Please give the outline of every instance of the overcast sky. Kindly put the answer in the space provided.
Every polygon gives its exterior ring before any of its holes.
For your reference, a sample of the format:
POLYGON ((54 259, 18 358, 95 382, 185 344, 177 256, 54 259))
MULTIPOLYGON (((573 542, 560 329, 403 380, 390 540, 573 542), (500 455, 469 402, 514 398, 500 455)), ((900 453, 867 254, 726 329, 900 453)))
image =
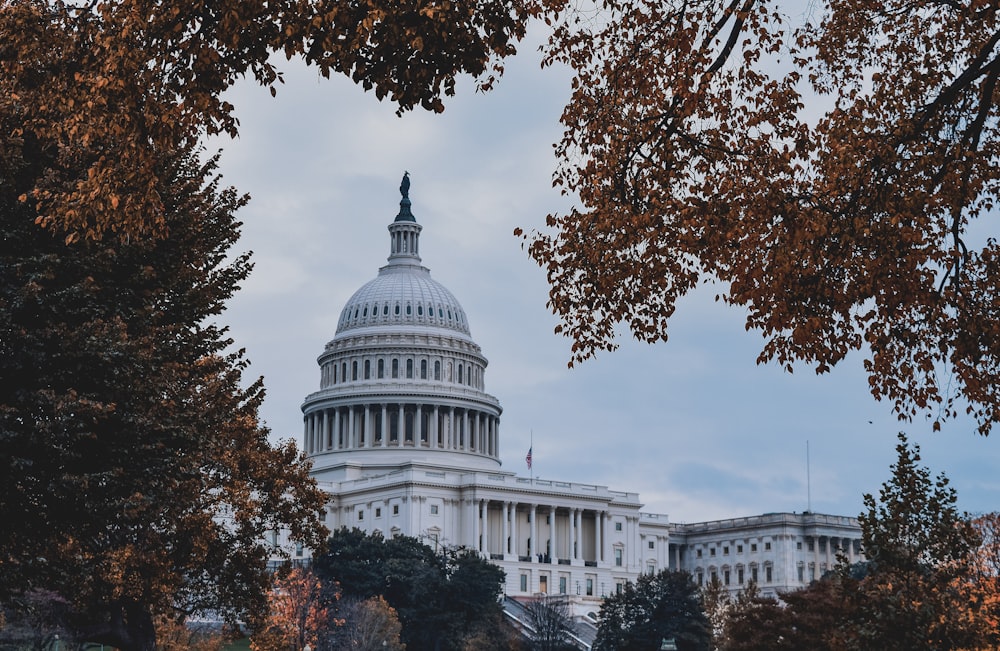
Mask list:
POLYGON ((568 370, 569 341, 552 333, 557 320, 544 307, 548 290, 543 272, 526 256, 512 230, 543 228, 546 214, 565 211, 572 203, 552 188, 553 144, 562 134, 558 120, 570 88, 565 70, 540 70, 538 54, 528 45, 511 61, 496 91, 476 95, 465 82, 442 115, 415 113, 396 118, 394 107, 342 79, 324 80, 302 65, 281 61, 286 81, 273 100, 267 91, 247 83, 229 94, 242 125, 239 140, 211 140, 210 148, 223 148, 223 179, 253 197, 240 216, 245 223, 238 249, 254 251, 255 271, 222 318, 252 362, 251 376, 263 375, 268 393, 262 415, 276 437, 301 439, 301 401, 320 386, 316 358, 334 334, 341 308, 354 291, 376 275, 389 253, 387 227, 398 210, 400 177, 410 171, 413 212, 424 229, 420 240, 423 263, 464 305, 473 336, 489 360, 485 388, 502 402, 501 453, 504 469, 528 476, 524 458, 533 436, 535 477, 604 485, 614 490, 638 492, 647 512, 667 513, 674 522, 689 522, 808 508, 820 512, 857 516, 864 492, 877 493, 895 457, 896 433, 904 429, 922 448, 923 461, 936 474, 944 471, 958 491, 960 507, 973 513, 1000 509, 1000 432, 982 440, 968 421, 947 422, 942 433, 932 434, 929 422, 901 423, 868 393, 859 353, 823 377, 803 366, 792 375, 754 362, 764 340, 744 331, 742 311, 713 302, 720 288, 709 286, 683 301, 670 325, 670 342, 651 346, 624 339, 620 349, 568 370), (810 451, 811 483, 807 483, 807 441, 810 451))

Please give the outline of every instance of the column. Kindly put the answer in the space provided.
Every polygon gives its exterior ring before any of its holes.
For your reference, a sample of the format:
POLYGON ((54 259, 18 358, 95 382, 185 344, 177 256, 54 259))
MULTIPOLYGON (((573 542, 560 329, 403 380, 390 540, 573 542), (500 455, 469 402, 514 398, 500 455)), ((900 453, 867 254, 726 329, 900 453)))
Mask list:
POLYGON ((357 447, 355 417, 355 410, 354 406, 349 407, 348 420, 348 426, 347 445, 349 449, 353 449, 357 447))
POLYGON ((530 509, 530 555, 533 563, 540 553, 539 549, 537 530, 537 504, 531 504, 530 509))
POLYGON ((404 406, 401 402, 398 406, 398 413, 397 418, 398 426, 397 446, 401 447, 404 445, 405 437, 405 410, 404 406))
POLYGON ((551 555, 550 562, 553 564, 558 564, 558 556, 559 558, 558 547, 557 527, 556 518, 556 508, 554 505, 550 507, 550 523, 551 545, 551 555))
POLYGON ((379 423, 379 428, 382 434, 382 447, 389 447, 389 406, 383 402, 382 405, 382 422, 379 423))
POLYGON ((488 525, 488 505, 487 500, 481 500, 480 510, 481 532, 480 545, 480 549, 479 551, 485 554, 489 553, 488 534, 489 536, 488 525))
POLYGON ((329 414, 329 410, 325 409, 323 410, 322 425, 322 431, 320 437, 319 447, 324 450, 328 449, 329 414))
POLYGON ((502 522, 502 539, 501 552, 505 557, 510 551, 510 541, 509 537, 510 533, 509 520, 509 503, 505 500, 502 504, 501 518, 502 522))
POLYGON ((438 405, 434 404, 433 409, 430 431, 430 438, 432 447, 437 448, 441 446, 439 427, 439 410, 438 405))
POLYGON ((572 545, 570 557, 572 561, 578 561, 579 557, 580 537, 579 538, 580 516, 580 509, 573 509, 571 513, 571 545, 572 545))
POLYGON ((416 446, 422 445, 422 436, 423 432, 422 423, 422 405, 417 403, 414 424, 414 442, 416 446))
POLYGON ((603 559, 603 527, 604 513, 600 511, 595 511, 595 559, 599 564, 603 559))
POLYGON ((340 408, 335 408, 333 411, 334 446, 333 444, 334 449, 342 449, 341 440, 341 422, 342 414, 340 408))
POLYGON ((372 448, 374 445, 374 429, 372 421, 373 420, 371 404, 366 404, 364 407, 364 432, 365 448, 372 448))
POLYGON ((462 427, 463 443, 463 448, 465 451, 469 451, 471 447, 470 445, 471 441, 469 418, 469 410, 465 409, 463 415, 462 427))
POLYGON ((303 449, 307 452, 309 452, 309 419, 307 415, 303 415, 303 449))

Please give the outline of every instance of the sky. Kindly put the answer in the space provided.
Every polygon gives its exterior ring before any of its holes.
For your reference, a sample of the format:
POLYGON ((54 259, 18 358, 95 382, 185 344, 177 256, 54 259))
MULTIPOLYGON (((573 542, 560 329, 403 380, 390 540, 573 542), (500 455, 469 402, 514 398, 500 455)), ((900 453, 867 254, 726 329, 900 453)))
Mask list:
POLYGON ((393 104, 383 103, 345 78, 325 79, 298 62, 278 61, 286 79, 276 98, 248 81, 227 93, 241 123, 239 139, 210 139, 209 152, 222 148, 222 179, 252 197, 239 215, 245 225, 235 252, 254 251, 255 270, 220 319, 252 363, 246 378, 264 377, 267 395, 261 414, 275 438, 302 438, 302 399, 320 387, 317 357, 334 335, 341 308, 358 288, 376 275, 389 253, 388 225, 397 213, 402 172, 410 172, 412 209, 422 227, 422 262, 464 305, 473 336, 489 361, 485 389, 503 405, 500 431, 502 468, 523 476, 600 485, 639 494, 645 511, 668 515, 673 522, 696 522, 772 512, 804 511, 857 516, 865 493, 876 494, 890 473, 900 430, 921 447, 923 463, 935 474, 944 472, 958 492, 958 507, 971 513, 1000 510, 1000 432, 982 439, 968 420, 949 421, 935 434, 929 421, 902 422, 869 395, 860 353, 850 356, 830 373, 819 377, 805 365, 791 374, 755 361, 764 341, 757 332, 745 332, 743 311, 714 301, 719 286, 705 286, 680 302, 665 343, 646 345, 622 336, 619 349, 569 369, 570 341, 552 332, 558 320, 546 309, 548 287, 543 271, 527 256, 513 230, 543 230, 546 214, 567 211, 573 202, 551 187, 560 114, 571 89, 567 71, 542 67, 530 35, 495 90, 477 94, 467 79, 440 115, 419 111, 397 118, 393 104), (533 471, 524 464, 529 446, 533 448, 533 471))

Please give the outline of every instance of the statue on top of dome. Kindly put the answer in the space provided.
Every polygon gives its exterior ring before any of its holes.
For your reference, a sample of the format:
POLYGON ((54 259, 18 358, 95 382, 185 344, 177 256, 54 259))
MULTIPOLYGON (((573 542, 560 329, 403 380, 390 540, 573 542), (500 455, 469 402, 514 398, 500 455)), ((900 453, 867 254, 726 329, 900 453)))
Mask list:
POLYGON ((399 190, 403 198, 408 198, 408 193, 410 186, 409 174, 408 171, 404 171, 404 173, 399 190))

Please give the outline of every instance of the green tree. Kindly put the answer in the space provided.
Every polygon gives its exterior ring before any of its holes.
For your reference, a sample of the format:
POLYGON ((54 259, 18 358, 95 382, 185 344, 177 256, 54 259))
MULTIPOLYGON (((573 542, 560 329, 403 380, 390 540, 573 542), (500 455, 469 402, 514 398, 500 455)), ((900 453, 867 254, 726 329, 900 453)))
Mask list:
POLYGON ((908 443, 905 435, 900 434, 896 461, 892 466, 892 476, 883 486, 877 499, 870 494, 864 495, 865 511, 860 514, 863 550, 868 560, 866 572, 860 580, 851 579, 849 568, 841 564, 839 572, 845 584, 852 611, 850 634, 854 648, 907 651, 934 650, 940 651, 983 648, 981 618, 969 609, 980 607, 969 601, 969 581, 972 576, 974 556, 981 540, 968 517, 957 510, 955 492, 943 474, 933 480, 927 468, 920 466, 919 447, 908 443))
POLYGON ((402 639, 408 649, 458 650, 469 637, 482 637, 484 625, 495 629, 502 614, 499 602, 504 582, 504 572, 469 550, 445 549, 438 553, 415 538, 400 535, 387 539, 377 533, 369 535, 358 529, 343 528, 334 532, 327 545, 328 552, 314 558, 314 569, 328 590, 339 590, 345 598, 367 599, 381 595, 397 613, 402 625, 402 639))
POLYGON ((252 621, 264 611, 267 585, 265 531, 284 527, 309 545, 321 545, 325 532, 316 515, 325 502, 291 442, 274 448, 256 414, 264 393, 259 381, 243 388, 240 374, 247 364, 215 319, 250 268, 247 254, 226 258, 239 233, 234 214, 245 199, 217 184, 214 159, 202 164, 193 150, 161 155, 157 189, 170 233, 161 239, 79 242, 75 247, 37 226, 34 208, 19 199, 49 168, 46 151, 32 138, 12 138, 5 128, 0 145, 0 468, 0 602, 11 603, 18 595, 37 588, 54 592, 70 603, 76 638, 124 649, 150 651, 155 643, 155 618, 215 610, 229 622, 252 621))
POLYGON ((979 0, 828 0, 806 4, 771 0, 608 0, 591 9, 562 12, 548 47, 548 63, 567 65, 574 73, 553 182, 579 201, 569 213, 549 215, 544 232, 526 235, 530 255, 545 269, 551 286, 549 304, 562 323, 556 328, 573 339, 572 363, 613 348, 620 323, 641 341, 664 341, 679 299, 704 282, 719 284, 718 298, 746 310, 746 328, 760 331, 765 340, 758 361, 775 361, 789 369, 801 361, 823 374, 855 349, 869 352, 865 365, 873 395, 891 402, 902 419, 925 413, 938 421, 969 411, 986 435, 1000 414, 1000 240, 971 235, 1000 199, 1000 102, 996 101, 1000 66, 1000 6, 979 0))
POLYGON ((625 584, 622 592, 610 595, 604 600, 599 613, 600 624, 593 648, 597 651, 657 651, 664 639, 674 639, 679 651, 709 651, 712 636, 709 622, 702 608, 699 590, 689 573, 670 570, 664 570, 656 574, 644 574, 635 582, 625 584))

